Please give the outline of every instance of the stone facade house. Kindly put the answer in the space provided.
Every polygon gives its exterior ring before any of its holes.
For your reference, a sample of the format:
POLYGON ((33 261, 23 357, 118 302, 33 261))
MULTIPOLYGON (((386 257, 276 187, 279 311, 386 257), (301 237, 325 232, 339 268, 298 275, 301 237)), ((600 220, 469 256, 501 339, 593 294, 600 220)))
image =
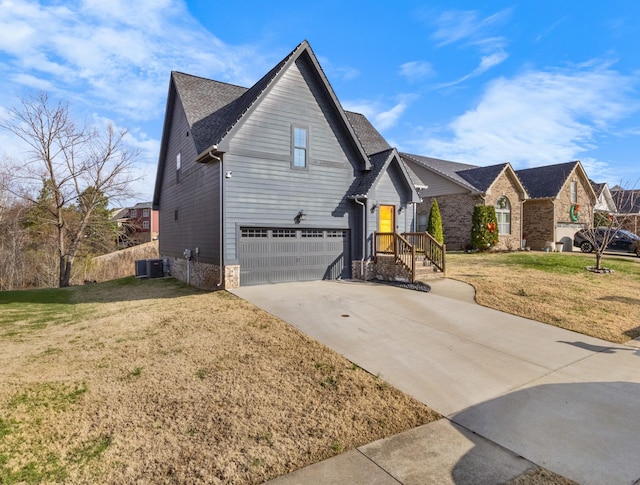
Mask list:
POLYGON ((437 200, 441 212, 445 244, 449 250, 460 250, 470 247, 473 209, 475 205, 495 205, 498 218, 499 242, 496 249, 517 249, 521 247, 522 224, 522 205, 527 196, 526 191, 509 163, 481 167, 405 153, 400 154, 423 201, 416 206, 417 231, 422 231, 426 229, 428 217, 433 199, 437 200))
POLYGON ((577 231, 589 225, 592 221, 594 208, 597 202, 597 197, 582 165, 578 160, 566 163, 515 171, 530 197, 524 202, 523 219, 523 237, 527 242, 527 246, 534 250, 556 249, 556 242, 562 243, 561 251, 573 251, 573 237, 577 231))

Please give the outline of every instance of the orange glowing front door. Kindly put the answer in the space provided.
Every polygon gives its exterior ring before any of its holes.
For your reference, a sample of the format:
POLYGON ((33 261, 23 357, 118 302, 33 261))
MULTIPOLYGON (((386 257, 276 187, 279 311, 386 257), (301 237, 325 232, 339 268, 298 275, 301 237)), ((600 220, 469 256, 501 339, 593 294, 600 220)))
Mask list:
POLYGON ((395 219, 394 221, 395 210, 394 206, 390 205, 381 205, 379 212, 379 232, 384 233, 393 233, 395 228, 395 219))
POLYGON ((381 235, 380 244, 380 250, 384 252, 393 252, 394 237, 388 233, 395 233, 395 207, 391 205, 381 205, 379 209, 379 233, 387 233, 386 235, 381 235))

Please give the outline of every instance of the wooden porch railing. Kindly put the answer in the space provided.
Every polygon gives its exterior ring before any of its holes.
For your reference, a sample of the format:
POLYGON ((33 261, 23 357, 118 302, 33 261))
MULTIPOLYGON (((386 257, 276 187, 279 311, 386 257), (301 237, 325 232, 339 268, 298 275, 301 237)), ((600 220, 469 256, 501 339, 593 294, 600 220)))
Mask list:
POLYGON ((444 273, 446 266, 446 245, 440 243, 436 240, 427 232, 420 232, 416 233, 403 233, 402 236, 414 246, 416 247, 417 254, 422 255, 439 270, 444 273))
POLYGON ((431 264, 444 273, 446 265, 445 264, 446 248, 444 244, 439 244, 429 233, 380 233, 376 232, 374 235, 375 239, 375 254, 393 254, 396 262, 402 264, 405 268, 411 272, 412 281, 415 281, 416 271, 416 258, 418 255, 422 256, 431 264))
POLYGON ((411 280, 415 282, 415 271, 416 249, 401 235, 397 233, 375 233, 376 250, 375 251, 376 256, 379 254, 393 254, 396 262, 402 264, 405 268, 411 272, 411 280))

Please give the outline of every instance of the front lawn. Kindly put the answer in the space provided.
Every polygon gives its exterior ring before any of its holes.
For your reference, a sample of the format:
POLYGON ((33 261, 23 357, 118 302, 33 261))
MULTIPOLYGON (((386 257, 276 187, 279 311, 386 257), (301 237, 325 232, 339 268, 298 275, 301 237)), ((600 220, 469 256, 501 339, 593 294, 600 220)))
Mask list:
POLYGON ((143 280, 128 278, 105 283, 55 290, 0 292, 0 483, 192 483, 258 483, 342 452, 437 419, 435 412, 274 317, 225 291, 203 293, 171 279, 143 280))
POLYGON ((614 342, 621 343, 640 336, 640 259, 605 255, 602 265, 615 270, 613 274, 597 274, 587 271, 584 267, 595 265, 595 256, 578 253, 562 253, 525 252, 499 253, 447 253, 447 276, 473 285, 476 290, 476 299, 479 304, 614 342))

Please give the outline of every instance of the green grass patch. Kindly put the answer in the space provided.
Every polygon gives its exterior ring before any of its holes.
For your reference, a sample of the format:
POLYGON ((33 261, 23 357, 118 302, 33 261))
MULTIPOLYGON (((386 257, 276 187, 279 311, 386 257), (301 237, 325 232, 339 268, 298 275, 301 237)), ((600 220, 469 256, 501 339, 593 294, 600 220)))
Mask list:
MULTIPOLYGON (((586 266, 595 266, 595 255, 567 254, 527 253, 523 252, 521 253, 514 253, 506 255, 502 258, 496 258, 495 264, 500 264, 515 265, 524 268, 544 271, 552 273, 563 274, 571 274, 584 273, 586 266)), ((614 269, 615 270, 640 277, 640 266, 636 261, 619 258, 612 258, 605 256, 602 260, 602 266, 614 269)))
POLYGON ((60 463, 59 457, 54 454, 49 454, 44 457, 34 461, 30 461, 23 465, 14 468, 8 466, 8 458, 0 454, 0 484, 12 485, 13 484, 31 484, 63 482, 67 478, 68 474, 65 466, 60 463))
POLYGON ((94 439, 89 441, 82 446, 72 451, 71 456, 71 461, 75 463, 86 464, 100 457, 104 452, 111 445, 112 439, 109 435, 101 435, 94 439))
POLYGON ((88 389, 86 383, 76 383, 72 384, 51 382, 45 382, 32 385, 15 395, 7 404, 8 409, 15 409, 19 408, 29 412, 31 412, 39 408, 46 408, 54 410, 64 410, 77 402, 80 397, 86 393, 88 389))

